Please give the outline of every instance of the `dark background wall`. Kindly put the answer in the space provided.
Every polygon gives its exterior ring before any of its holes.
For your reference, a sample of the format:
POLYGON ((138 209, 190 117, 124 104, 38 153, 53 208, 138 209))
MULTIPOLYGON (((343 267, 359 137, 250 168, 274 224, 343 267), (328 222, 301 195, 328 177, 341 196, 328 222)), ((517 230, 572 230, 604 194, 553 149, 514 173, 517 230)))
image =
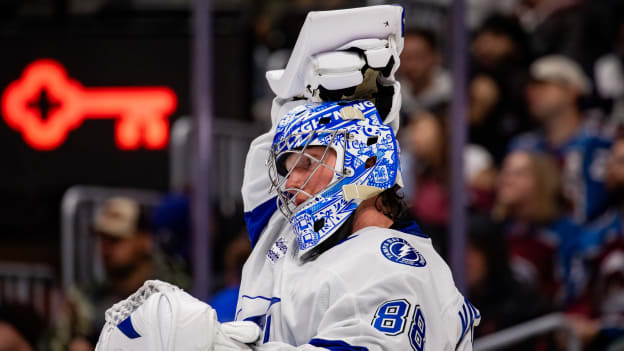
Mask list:
MULTIPOLYGON (((191 19, 189 10, 171 11, 139 11, 121 8, 105 10, 95 14, 80 16, 67 15, 61 5, 46 15, 25 15, 5 7, 0 24, 0 91, 20 76, 26 64, 40 58, 50 58, 62 63, 70 77, 87 87, 108 86, 169 86, 178 96, 178 105, 169 122, 191 113, 191 19)), ((30 260, 58 264, 59 221, 60 203, 63 194, 71 185, 86 184, 168 190, 168 150, 151 150, 119 151, 114 142, 114 121, 109 119, 87 120, 77 129, 72 131, 60 147, 51 151, 37 151, 24 142, 20 133, 10 128, 0 118, 0 259, 5 260, 30 260)), ((224 8, 215 11, 215 85, 215 114, 223 118, 248 119, 249 83, 250 58, 248 41, 250 25, 243 9, 224 8)))

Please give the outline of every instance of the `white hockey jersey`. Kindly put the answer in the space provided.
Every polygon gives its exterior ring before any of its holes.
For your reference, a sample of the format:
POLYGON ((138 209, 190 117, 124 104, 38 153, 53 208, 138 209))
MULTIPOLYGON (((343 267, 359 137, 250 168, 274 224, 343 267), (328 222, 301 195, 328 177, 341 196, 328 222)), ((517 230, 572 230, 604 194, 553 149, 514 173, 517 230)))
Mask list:
POLYGON ((243 191, 248 228, 254 249, 244 267, 237 308, 236 319, 254 321, 263 329, 263 335, 255 349, 264 350, 472 350, 472 328, 479 324, 480 314, 456 289, 448 266, 432 247, 430 239, 413 223, 395 223, 394 229, 367 227, 356 232, 312 261, 303 263, 298 259, 296 239, 288 222, 276 208, 275 201, 268 193, 269 181, 264 165, 272 138, 270 132, 253 141, 247 158, 243 191))

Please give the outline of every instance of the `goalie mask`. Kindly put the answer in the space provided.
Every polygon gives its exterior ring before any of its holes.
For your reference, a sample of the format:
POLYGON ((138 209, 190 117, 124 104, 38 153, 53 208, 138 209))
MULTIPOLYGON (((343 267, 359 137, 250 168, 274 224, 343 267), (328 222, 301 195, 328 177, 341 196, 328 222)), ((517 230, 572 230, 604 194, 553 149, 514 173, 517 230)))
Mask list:
POLYGON ((288 112, 278 123, 269 158, 267 163, 273 191, 277 192, 278 207, 288 219, 297 237, 300 256, 319 244, 339 229, 361 202, 376 195, 400 182, 400 168, 398 156, 398 146, 392 127, 383 124, 374 104, 367 100, 312 103, 298 106, 288 112), (332 178, 326 186, 314 194, 303 191, 314 177, 331 170, 332 178), (295 187, 286 187, 290 177, 301 162, 305 164, 308 176, 295 187), (335 164, 329 164, 328 159, 332 158, 335 151, 335 164), (308 152, 316 148, 314 156, 308 152))

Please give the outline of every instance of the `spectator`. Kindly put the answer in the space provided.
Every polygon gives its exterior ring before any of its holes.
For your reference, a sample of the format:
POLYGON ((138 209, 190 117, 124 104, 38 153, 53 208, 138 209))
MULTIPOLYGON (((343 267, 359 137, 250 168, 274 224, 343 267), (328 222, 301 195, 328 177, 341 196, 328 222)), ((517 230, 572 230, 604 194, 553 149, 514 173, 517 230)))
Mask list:
POLYGON ((573 217, 579 223, 585 223, 603 212, 606 202, 606 194, 603 182, 605 160, 611 143, 600 135, 596 121, 585 117, 578 104, 580 98, 590 92, 590 83, 580 67, 573 61, 563 56, 547 56, 539 59, 531 65, 530 72, 533 80, 527 90, 528 108, 540 126, 536 131, 523 134, 513 139, 510 145, 511 150, 527 150, 547 152, 556 158, 563 171, 563 191, 572 203, 573 217))
POLYGON ((182 268, 190 267, 191 262, 190 245, 190 203, 189 196, 184 194, 167 194, 162 200, 152 211, 152 225, 154 233, 154 237, 159 247, 165 255, 182 268))
POLYGON ((573 57, 578 60, 582 57, 582 49, 583 27, 580 25, 583 21, 582 1, 574 0, 523 0, 518 8, 517 13, 520 21, 526 30, 530 35, 531 52, 538 57, 553 54, 561 54, 573 57))
POLYGON ((466 180, 469 196, 469 204, 474 213, 489 213, 492 208, 495 196, 496 188, 496 181, 497 171, 495 167, 492 155, 484 148, 478 145, 468 144, 464 151, 464 176, 466 180))
POLYGON ((236 306, 238 299, 240 284, 242 273, 242 268, 244 264, 251 252, 251 248, 250 241, 247 235, 246 231, 244 231, 228 244, 225 250, 224 260, 225 272, 225 288, 216 293, 208 303, 216 310, 220 322, 227 322, 235 320, 236 306))
POLYGON ((616 0, 596 1, 574 0, 522 0, 516 12, 525 29, 530 35, 530 44, 532 53, 537 57, 555 54, 562 54, 573 58, 586 68, 590 68, 598 57, 609 50, 614 33, 614 29, 622 20, 621 14, 617 10, 622 1, 616 0))
POLYGON ((520 0, 467 0, 468 10, 468 24, 471 29, 478 27, 481 24, 492 14, 499 14, 508 15, 512 14, 520 0))
POLYGON ((527 42, 527 37, 523 29, 519 23, 515 18, 498 15, 492 15, 486 19, 482 25, 477 29, 471 44, 471 53, 473 61, 476 70, 497 75, 502 74, 506 71, 512 71, 520 67, 527 67, 529 58, 529 50, 527 42))
MULTIPOLYGON (((412 213, 421 227, 429 233, 437 250, 444 256, 446 249, 446 234, 450 207, 448 189, 448 139, 445 119, 446 115, 446 105, 436 107, 436 114, 426 111, 416 112, 411 119, 411 123, 403 130, 407 133, 403 144, 406 148, 407 155, 402 156, 402 170, 406 185, 405 189, 412 213)), ((484 148, 474 145, 468 145, 464 151, 464 160, 466 165, 464 174, 469 195, 471 209, 477 212, 489 212, 492 204, 496 173, 491 156, 484 148)))
POLYGON ((45 329, 45 324, 35 311, 28 307, 14 304, 9 305, 0 305, 0 350, 7 351, 30 351, 41 350, 43 333, 45 329))
POLYGON ((570 284, 578 298, 582 300, 584 289, 589 286, 593 270, 590 263, 595 261, 605 248, 611 245, 613 241, 621 240, 624 236, 624 135, 620 135, 614 141, 608 161, 605 182, 609 197, 609 207, 603 215, 588 226, 576 244, 573 260, 575 274, 571 278, 570 284))
POLYGON ((511 260, 512 268, 517 276, 535 286, 547 299, 550 304, 558 301, 559 285, 563 278, 555 272, 562 271, 566 264, 563 260, 564 254, 571 244, 571 240, 578 235, 579 229, 573 222, 564 216, 565 203, 561 190, 558 170, 554 160, 544 154, 517 151, 512 153, 505 158, 501 172, 494 213, 494 218, 503 223, 511 260))
POLYGON ((55 349, 85 350, 92 349, 104 324, 104 311, 116 302, 123 299, 135 291, 148 279, 158 279, 171 282, 184 288, 189 288, 189 280, 185 273, 174 268, 155 246, 147 211, 132 199, 119 197, 107 200, 96 212, 93 229, 99 240, 99 251, 106 274, 106 279, 77 288, 68 293, 67 314, 61 318, 53 345, 55 349))
POLYGON ((594 68, 596 87, 600 97, 606 100, 611 104, 610 109, 609 125, 615 129, 624 125, 624 22, 620 26, 615 49, 613 52, 599 58, 595 64, 594 68))
POLYGON ((449 214, 449 204, 447 184, 448 176, 448 160, 446 123, 441 117, 427 111, 415 112, 407 129, 406 148, 413 157, 413 162, 407 163, 411 169, 403 169, 406 178, 412 176, 408 183, 413 184, 411 189, 405 189, 411 192, 407 194, 412 212, 422 229, 430 235, 435 247, 443 256, 446 251, 446 226, 449 214))
POLYGON ((485 146, 494 156, 498 165, 504 156, 504 149, 499 145, 505 145, 510 138, 522 132, 528 131, 533 125, 525 116, 527 111, 524 96, 524 92, 529 79, 528 72, 528 52, 526 36, 521 26, 514 18, 495 15, 486 19, 476 32, 471 45, 471 54, 472 62, 471 66, 472 76, 469 86, 469 119, 470 123, 469 136, 471 142, 485 146))
MULTIPOLYGON (((476 332, 476 337, 486 335, 538 316, 544 307, 542 299, 532 287, 522 283, 513 275, 509 262, 508 253, 504 236, 501 235, 503 229, 487 216, 471 216, 469 222, 469 237, 466 255, 466 268, 469 297, 471 301, 478 301, 482 315, 486 316, 476 332)), ((525 350, 530 349, 526 343, 518 346, 513 350, 525 350)))
POLYGON ((586 350, 620 350, 624 342, 624 241, 619 241, 610 245, 604 249, 598 260, 598 264, 595 281, 590 287, 590 297, 587 305, 583 310, 578 308, 569 313, 568 319, 573 329, 583 342, 586 350))
POLYGON ((401 56, 401 65, 399 69, 400 80, 402 85, 402 110, 405 115, 410 116, 419 111, 431 109, 450 100, 451 88, 451 79, 449 73, 441 67, 441 58, 434 32, 425 29, 415 28, 407 31, 404 40, 404 47, 401 56))
POLYGON ((598 252, 611 240, 624 236, 624 135, 620 135, 615 140, 608 159, 605 180, 606 187, 609 194, 609 208, 602 217, 589 226, 589 232, 586 236, 585 251, 589 251, 598 252))

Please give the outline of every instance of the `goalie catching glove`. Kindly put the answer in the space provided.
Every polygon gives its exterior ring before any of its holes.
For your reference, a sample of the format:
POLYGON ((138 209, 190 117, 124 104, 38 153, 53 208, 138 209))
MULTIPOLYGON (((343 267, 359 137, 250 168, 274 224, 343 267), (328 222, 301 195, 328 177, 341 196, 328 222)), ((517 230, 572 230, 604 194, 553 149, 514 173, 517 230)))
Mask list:
POLYGON ((106 311, 106 322, 96 347, 96 351, 172 351, 253 350, 248 344, 253 343, 259 338, 260 331, 257 325, 251 322, 241 322, 219 323, 214 309, 207 304, 193 297, 176 286, 156 280, 145 281, 143 286, 127 299, 116 304, 106 311))

